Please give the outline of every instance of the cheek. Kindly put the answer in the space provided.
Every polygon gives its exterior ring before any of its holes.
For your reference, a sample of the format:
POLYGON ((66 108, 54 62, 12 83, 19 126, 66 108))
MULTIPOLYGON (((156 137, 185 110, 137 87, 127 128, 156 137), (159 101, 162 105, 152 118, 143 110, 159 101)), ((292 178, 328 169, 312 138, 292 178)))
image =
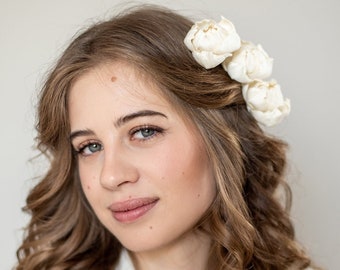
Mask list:
POLYGON ((175 143, 169 149, 164 149, 162 157, 158 159, 157 166, 157 171, 163 175, 159 179, 162 179, 167 191, 176 194, 182 198, 186 197, 187 199, 211 201, 216 193, 212 170, 205 152, 195 145, 190 142, 189 145, 184 145, 176 144, 180 146, 177 148, 175 143))
POLYGON ((182 181, 186 182, 186 187, 188 191, 191 195, 192 200, 194 200, 203 207, 205 205, 208 207, 212 202, 215 197, 216 191, 216 186, 214 180, 213 173, 209 161, 205 152, 203 151, 198 151, 192 158, 192 163, 188 164, 187 169, 183 175, 182 181))
POLYGON ((98 181, 96 176, 82 173, 79 173, 80 181, 82 189, 86 199, 91 207, 96 216, 101 220, 102 220, 101 214, 102 210, 103 200, 102 193, 100 190, 100 186, 99 186, 97 181, 98 181))
POLYGON ((80 180, 82 189, 86 198, 91 205, 92 205, 92 198, 94 195, 93 193, 94 187, 93 183, 87 179, 84 179, 84 178, 80 176, 80 180))
POLYGON ((81 186, 85 195, 90 202, 91 202, 91 197, 93 197, 96 189, 96 185, 98 177, 94 174, 93 175, 93 171, 88 169, 86 166, 81 166, 80 164, 79 169, 79 175, 81 186))
POLYGON ((83 190, 86 192, 90 192, 92 188, 91 185, 91 183, 85 183, 83 186, 83 190))

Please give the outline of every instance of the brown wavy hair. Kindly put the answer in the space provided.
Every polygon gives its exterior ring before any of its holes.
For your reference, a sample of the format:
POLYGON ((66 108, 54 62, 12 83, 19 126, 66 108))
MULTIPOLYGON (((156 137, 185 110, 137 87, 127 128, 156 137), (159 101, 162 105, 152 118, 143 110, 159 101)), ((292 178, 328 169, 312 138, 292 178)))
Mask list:
POLYGON ((51 163, 49 170, 43 178, 29 193, 25 210, 32 216, 25 232, 25 238, 17 252, 18 261, 17 270, 111 269, 116 264, 122 247, 116 238, 101 225, 88 204, 80 186, 77 171, 77 158, 73 155, 69 135, 70 131, 67 105, 69 91, 74 81, 87 71, 100 64, 115 61, 124 61, 131 64, 156 84, 162 93, 189 119, 197 126, 205 143, 214 171, 217 189, 216 198, 206 214, 197 226, 197 230, 203 230, 211 236, 212 244, 208 269, 303 269, 310 265, 310 261, 294 238, 294 229, 287 213, 291 201, 290 190, 284 179, 286 160, 285 154, 287 145, 282 141, 266 134, 248 112, 241 91, 241 85, 231 79, 221 66, 208 70, 200 67, 182 41, 194 22, 163 7, 143 6, 125 12, 109 20, 91 26, 76 37, 62 55, 49 75, 42 89, 38 108, 37 137, 38 149, 50 157, 51 163), (283 190, 286 196, 284 203, 277 198, 277 190, 283 190))

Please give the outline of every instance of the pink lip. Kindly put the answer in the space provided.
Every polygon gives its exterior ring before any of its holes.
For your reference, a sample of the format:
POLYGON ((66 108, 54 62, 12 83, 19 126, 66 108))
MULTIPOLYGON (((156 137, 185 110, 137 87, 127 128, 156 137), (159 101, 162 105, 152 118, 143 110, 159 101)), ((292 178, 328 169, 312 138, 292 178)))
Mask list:
POLYGON ((109 208, 112 212, 114 218, 118 221, 122 223, 129 223, 134 221, 138 219, 144 215, 155 206, 158 201, 158 198, 136 198, 138 199, 133 199, 122 202, 113 203, 109 208))

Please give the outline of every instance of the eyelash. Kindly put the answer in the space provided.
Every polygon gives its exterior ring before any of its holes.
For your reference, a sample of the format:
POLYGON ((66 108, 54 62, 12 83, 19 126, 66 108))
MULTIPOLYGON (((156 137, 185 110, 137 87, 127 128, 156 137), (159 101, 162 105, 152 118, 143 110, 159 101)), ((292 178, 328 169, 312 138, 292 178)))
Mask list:
MULTIPOLYGON (((164 130, 162 128, 150 125, 144 125, 132 129, 129 133, 130 139, 132 141, 145 142, 152 139, 157 136, 163 134, 164 130), (142 132, 146 132, 148 131, 152 133, 152 134, 146 136, 142 134, 142 132), (142 137, 143 135, 143 138, 139 138, 135 137, 140 132, 142 137)), ((82 144, 77 148, 79 149, 75 149, 75 153, 78 155, 86 157, 104 149, 101 143, 98 142, 93 140, 91 140, 82 144), (91 146, 95 146, 95 145, 100 147, 99 150, 93 152, 90 150, 88 151, 91 151, 91 154, 85 154, 85 150, 91 146)))
POLYGON ((161 128, 156 126, 148 125, 142 125, 144 126, 140 126, 133 129, 129 132, 130 138, 131 141, 137 140, 142 142, 147 141, 163 133, 164 131, 165 130, 161 128), (144 131, 144 132, 148 131, 153 133, 152 134, 144 137, 145 136, 141 133, 144 131), (140 132, 143 137, 144 138, 133 138, 140 132))
MULTIPOLYGON (((85 150, 91 146, 92 146, 96 145, 100 147, 99 151, 103 150, 103 148, 102 144, 96 141, 91 141, 93 140, 89 141, 88 141, 82 144, 81 143, 78 149, 75 149, 76 154, 83 156, 90 156, 91 154, 85 154, 85 150)), ((91 151, 93 155, 97 151, 93 152, 91 151)))

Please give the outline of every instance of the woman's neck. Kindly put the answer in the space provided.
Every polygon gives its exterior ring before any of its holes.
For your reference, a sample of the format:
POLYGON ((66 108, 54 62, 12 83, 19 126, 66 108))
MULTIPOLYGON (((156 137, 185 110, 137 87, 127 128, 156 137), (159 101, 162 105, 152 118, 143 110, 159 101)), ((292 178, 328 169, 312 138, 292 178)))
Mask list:
POLYGON ((171 243, 154 250, 140 252, 134 253, 130 253, 136 270, 174 270, 172 269, 181 270, 206 270, 209 256, 211 241, 208 235, 197 232, 191 232, 184 235, 179 239, 171 243))

